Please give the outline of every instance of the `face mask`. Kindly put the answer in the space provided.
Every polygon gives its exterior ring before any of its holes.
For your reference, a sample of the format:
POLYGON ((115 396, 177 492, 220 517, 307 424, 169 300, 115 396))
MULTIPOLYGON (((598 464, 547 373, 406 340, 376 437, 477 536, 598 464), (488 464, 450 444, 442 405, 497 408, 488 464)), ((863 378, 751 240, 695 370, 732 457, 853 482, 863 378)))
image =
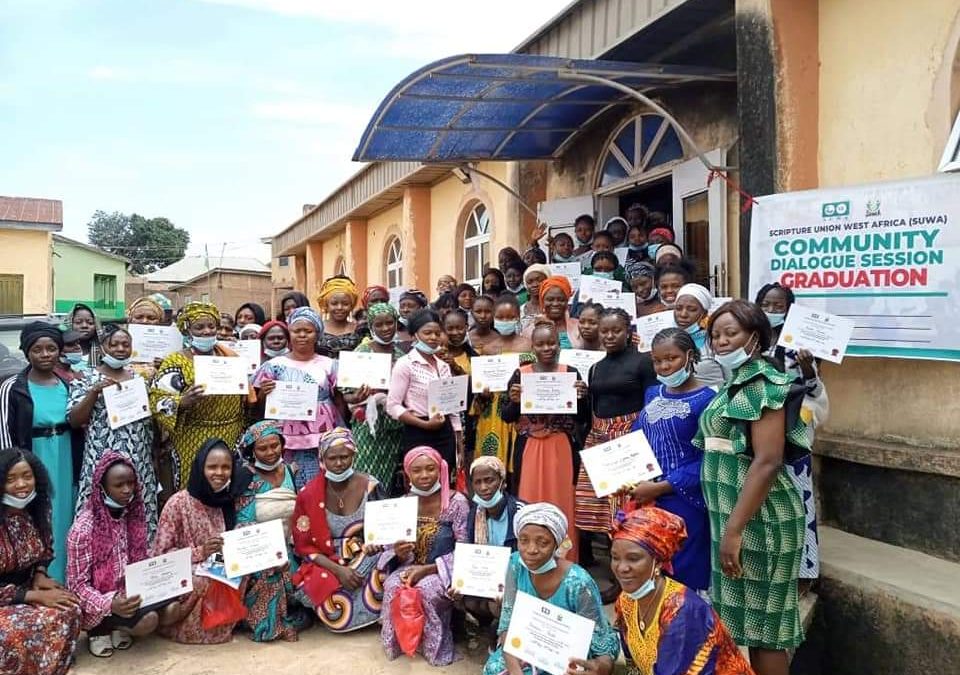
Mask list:
POLYGON ((771 327, 775 328, 783 325, 785 321, 786 313, 777 313, 765 312, 771 327))
POLYGON ((429 490, 423 490, 419 488, 414 485, 411 485, 410 490, 411 493, 418 496, 425 497, 432 495, 439 491, 442 488, 439 479, 429 490))
POLYGON ((214 493, 220 494, 229 489, 232 481, 228 480, 227 482, 222 488, 214 490, 214 493))
POLYGON ((725 369, 729 371, 734 371, 745 363, 750 359, 750 354, 742 347, 726 354, 716 354, 715 358, 720 365, 725 369))
POLYGON ((651 258, 655 258, 656 254, 661 246, 658 242, 653 244, 648 244, 647 248, 648 256, 651 258))
POLYGON ((408 324, 408 322, 407 318, 400 316, 402 317, 398 317, 398 321, 400 325, 406 328, 408 324))
POLYGON ((650 578, 639 588, 632 592, 626 593, 632 600, 639 600, 647 596, 656 589, 656 584, 655 580, 656 572, 656 568, 650 578))
POLYGON ((2 498, 2 503, 6 506, 17 509, 25 509, 36 497, 36 491, 34 490, 26 498, 19 498, 11 494, 4 494, 2 498))
POLYGON ((427 355, 432 355, 436 353, 439 349, 439 347, 432 347, 427 344, 421 340, 418 339, 413 346, 420 352, 427 355))
POLYGON ((689 360, 682 368, 674 373, 665 376, 657 374, 657 379, 666 386, 672 388, 676 388, 682 386, 690 377, 692 373, 688 368, 689 360))
POLYGON ((344 482, 353 476, 355 471, 352 466, 339 474, 333 472, 327 471, 325 475, 328 480, 338 483, 344 482))
POLYGON ((104 364, 113 369, 122 369, 128 366, 131 362, 131 358, 121 359, 116 358, 108 354, 103 354, 101 359, 104 364))
POLYGON ((494 329, 501 335, 507 336, 516 334, 518 328, 518 321, 504 321, 494 320, 494 329))
POLYGON ((522 557, 519 558, 521 563, 531 574, 536 575, 544 574, 557 568, 557 558, 553 556, 540 567, 536 569, 532 569, 527 566, 522 557))
POLYGON ((592 234, 588 239, 584 240, 579 237, 579 236, 575 234, 576 241, 580 244, 582 245, 586 245, 592 243, 593 239, 593 238, 592 234))
POLYGON ((554 261, 563 263, 568 262, 574 262, 578 259, 572 255, 568 256, 564 256, 559 254, 554 254, 553 257, 554 261))
POLYGON ((283 459, 281 456, 276 462, 272 464, 268 464, 263 462, 259 460, 255 460, 254 465, 256 468, 265 471, 272 471, 274 470, 283 464, 283 459))
POLYGON ((614 279, 614 272, 608 272, 594 271, 593 276, 604 279, 614 279))
POLYGON ((266 348, 264 350, 265 355, 271 358, 274 358, 285 355, 289 353, 289 349, 285 348, 277 350, 266 348))
POLYGON ((208 353, 212 351, 216 345, 218 340, 216 336, 205 337, 197 336, 191 336, 190 339, 191 345, 197 352, 204 353, 208 353))
POLYGON ((508 285, 506 289, 512 293, 517 294, 521 293, 524 289, 524 288, 523 284, 512 287, 508 285))
POLYGON ((394 340, 393 338, 389 339, 390 340, 385 340, 375 333, 371 333, 373 340, 377 343, 383 345, 389 345, 393 344, 394 340))
POLYGON ((665 308, 669 309, 673 309, 675 305, 675 301, 671 302, 666 301, 665 299, 661 297, 661 302, 664 306, 665 308))
POLYGON ((642 252, 647 249, 647 244, 629 244, 628 247, 631 252, 638 252, 636 253, 642 252))
POLYGON ((489 499, 485 500, 475 493, 472 497, 472 500, 477 506, 489 509, 494 507, 502 501, 503 496, 502 490, 498 489, 494 495, 489 499))
POLYGON ((84 361, 84 355, 80 352, 71 352, 69 353, 63 353, 62 360, 66 363, 72 365, 77 365, 84 361))
POLYGON ((103 493, 103 500, 106 506, 112 509, 121 510, 125 508, 129 504, 122 504, 118 502, 105 493, 103 493))

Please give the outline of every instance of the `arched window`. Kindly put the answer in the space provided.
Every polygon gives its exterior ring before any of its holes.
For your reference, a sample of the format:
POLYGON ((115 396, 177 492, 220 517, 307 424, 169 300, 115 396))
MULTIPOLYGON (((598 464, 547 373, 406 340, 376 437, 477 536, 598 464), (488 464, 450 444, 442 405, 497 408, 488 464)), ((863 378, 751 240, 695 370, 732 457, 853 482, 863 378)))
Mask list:
POLYGON ((344 257, 340 256, 337 260, 335 267, 335 275, 342 276, 346 276, 346 266, 344 257))
POLYGON ((677 132, 666 118, 656 114, 643 114, 632 119, 622 127, 608 147, 602 161, 597 187, 604 188, 616 184, 672 162, 683 158, 684 154, 683 147, 677 132))
POLYGON ((471 209, 464 226, 463 240, 464 244, 464 282, 479 287, 481 283, 483 273, 490 259, 490 218, 486 207, 482 203, 478 203, 471 209))
POLYGON ((388 289, 392 289, 402 287, 403 283, 403 259, 401 242, 399 237, 393 236, 388 241, 386 249, 386 284, 388 289))

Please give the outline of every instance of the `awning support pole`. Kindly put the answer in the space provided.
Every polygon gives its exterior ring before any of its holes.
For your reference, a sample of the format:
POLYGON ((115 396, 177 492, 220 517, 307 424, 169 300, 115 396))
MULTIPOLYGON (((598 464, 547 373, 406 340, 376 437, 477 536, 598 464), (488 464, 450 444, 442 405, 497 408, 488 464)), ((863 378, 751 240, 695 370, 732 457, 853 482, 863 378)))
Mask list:
POLYGON ((468 175, 472 174, 476 174, 485 178, 493 182, 516 198, 521 206, 532 215, 539 223, 539 216, 537 212, 525 202, 523 197, 515 190, 494 176, 477 168, 471 164, 461 165, 461 170, 468 175))

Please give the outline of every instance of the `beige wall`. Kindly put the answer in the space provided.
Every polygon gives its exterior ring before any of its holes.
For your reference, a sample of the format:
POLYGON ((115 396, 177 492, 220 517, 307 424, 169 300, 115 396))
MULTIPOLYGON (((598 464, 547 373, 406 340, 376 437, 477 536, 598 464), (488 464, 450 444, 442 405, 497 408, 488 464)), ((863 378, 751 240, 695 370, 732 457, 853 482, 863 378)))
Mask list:
POLYGON ((52 291, 52 237, 50 232, 45 231, 2 229, 0 233, 0 248, 3 252, 0 262, 0 274, 23 275, 23 311, 27 314, 45 314, 52 311, 53 298, 52 291))
MULTIPOLYGON (((367 227, 368 244, 367 249, 368 254, 366 262, 367 266, 367 278, 369 284, 386 285, 385 267, 386 263, 386 245, 389 238, 401 234, 402 212, 401 204, 398 200, 396 205, 368 220, 367 227)), ((407 284, 406 278, 403 284, 407 284)))

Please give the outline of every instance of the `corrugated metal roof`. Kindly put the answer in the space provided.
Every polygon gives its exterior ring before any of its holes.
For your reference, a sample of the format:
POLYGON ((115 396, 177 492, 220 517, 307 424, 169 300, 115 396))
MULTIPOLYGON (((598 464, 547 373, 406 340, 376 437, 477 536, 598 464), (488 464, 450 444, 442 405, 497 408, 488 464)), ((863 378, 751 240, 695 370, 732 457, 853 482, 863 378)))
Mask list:
POLYGON ((110 252, 95 246, 85 243, 77 241, 56 233, 52 235, 54 241, 68 245, 78 247, 100 255, 122 261, 129 264, 130 260, 127 258, 110 252))
POLYGON ((144 275, 148 281, 156 283, 184 283, 212 271, 218 270, 260 273, 270 273, 270 267, 257 259, 247 257, 189 256, 179 261, 157 271, 144 275))
POLYGON ((0 196, 0 224, 12 227, 35 228, 58 231, 62 228, 63 221, 62 204, 61 200, 0 196))

